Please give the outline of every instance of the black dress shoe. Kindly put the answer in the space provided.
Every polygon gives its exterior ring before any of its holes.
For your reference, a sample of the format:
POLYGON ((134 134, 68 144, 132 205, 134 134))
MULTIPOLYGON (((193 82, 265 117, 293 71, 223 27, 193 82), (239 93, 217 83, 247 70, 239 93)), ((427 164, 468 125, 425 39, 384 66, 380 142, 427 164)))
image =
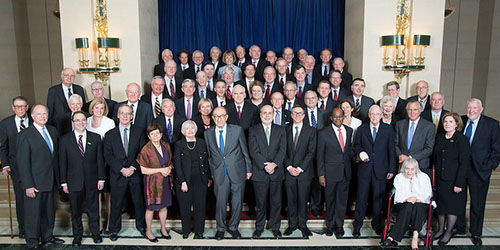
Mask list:
POLYGON ((117 233, 111 233, 109 238, 110 238, 111 241, 115 241, 119 239, 117 238, 119 238, 117 233))
POLYGON ((54 237, 48 241, 47 241, 42 244, 47 245, 52 245, 63 244, 64 242, 64 240, 54 237))
POLYGON ((24 239, 25 237, 25 231, 23 230, 19 230, 19 237, 20 239, 24 239))
POLYGON ((137 228, 137 229, 140 233, 142 236, 146 236, 146 229, 144 228, 137 228))
POLYGON ((170 234, 166 235, 161 232, 162 236, 162 238, 166 239, 167 240, 171 240, 171 235, 170 234))
POLYGON ((303 227, 300 227, 299 229, 302 233, 304 237, 308 236, 312 236, 312 233, 307 226, 303 227))
POLYGON ((480 236, 472 236, 472 242, 474 245, 475 246, 482 246, 482 241, 480 236))
POLYGON ((146 234, 144 237, 152 243, 157 243, 158 241, 159 240, 155 237, 153 238, 149 238, 146 234))
POLYGON ((344 234, 345 233, 343 227, 339 227, 335 230, 335 234, 336 238, 341 238, 344 234))
POLYGON ((102 243, 103 241, 101 236, 99 235, 93 235, 92 238, 93 238, 93 242, 96 244, 102 243))
POLYGON ((361 236, 360 231, 360 229, 354 229, 352 234, 354 238, 359 238, 361 236))
POLYGON ((232 236, 233 239, 241 239, 241 232, 240 234, 239 230, 233 230, 235 231, 228 230, 228 231, 232 236))
POLYGON ((389 239, 388 237, 382 244, 382 246, 396 246, 398 245, 397 242, 394 241, 389 239))
POLYGON ((451 238, 447 241, 445 241, 439 240, 438 243, 439 246, 444 246, 448 244, 451 238))
POLYGON ((221 231, 217 231, 215 235, 215 239, 221 241, 219 240, 223 240, 224 239, 224 235, 225 233, 221 231))
POLYGON ((327 228, 325 231, 325 235, 328 236, 332 236, 333 234, 333 229, 331 228, 327 228))
POLYGON ((204 239, 204 238, 203 234, 197 233, 196 232, 193 238, 194 239, 204 239))
POLYGON ((253 238, 260 238, 262 234, 263 230, 256 229, 253 233, 253 238))
POLYGON ((189 234, 183 234, 182 237, 184 239, 188 239, 189 238, 189 234))
POLYGON ((79 238, 74 238, 72 242, 72 246, 75 247, 79 247, 83 244, 81 244, 82 238, 78 237, 79 238))
POLYGON ((317 218, 321 217, 322 214, 320 210, 316 209, 312 209, 314 210, 311 210, 312 215, 317 218))
POLYGON ((275 238, 277 239, 282 237, 282 234, 280 230, 272 230, 272 231, 274 238, 275 238))
POLYGON ((287 236, 292 234, 294 230, 295 232, 296 228, 289 227, 284 231, 284 235, 287 236))

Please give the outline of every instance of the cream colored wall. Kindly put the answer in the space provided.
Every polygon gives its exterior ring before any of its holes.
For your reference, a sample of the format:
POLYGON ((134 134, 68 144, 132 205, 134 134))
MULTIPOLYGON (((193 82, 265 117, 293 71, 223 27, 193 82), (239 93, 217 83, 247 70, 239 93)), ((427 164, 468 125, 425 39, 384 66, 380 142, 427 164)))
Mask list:
POLYGON ((362 75, 363 65, 363 54, 364 20, 365 0, 350 0, 345 2, 345 27, 344 58, 348 66, 348 71, 352 74, 354 78, 362 75))
POLYGON ((500 91, 500 47, 499 49, 500 41, 500 3, 495 2, 493 19, 491 33, 491 49, 489 59, 488 75, 486 97, 485 106, 485 110, 486 114, 500 120, 500 101, 499 95, 500 91))
MULTIPOLYGON (((363 59, 362 76, 366 82, 365 94, 371 96, 376 100, 380 99, 384 93, 384 84, 395 79, 392 72, 382 70, 382 64, 383 50, 380 46, 380 37, 383 35, 395 34, 396 30, 395 21, 397 0, 373 0, 371 1, 365 1, 364 15, 363 44, 363 59)), ((412 34, 426 34, 431 35, 431 45, 425 49, 425 56, 426 70, 419 72, 412 72, 409 77, 403 79, 401 89, 401 96, 405 98, 407 89, 406 86, 410 86, 410 95, 414 94, 414 85, 418 80, 423 79, 429 82, 431 92, 439 89, 439 84, 441 69, 441 56, 443 36, 443 24, 444 0, 413 0, 413 6, 412 29, 412 34)), ((346 41, 346 47, 350 41, 346 41)))

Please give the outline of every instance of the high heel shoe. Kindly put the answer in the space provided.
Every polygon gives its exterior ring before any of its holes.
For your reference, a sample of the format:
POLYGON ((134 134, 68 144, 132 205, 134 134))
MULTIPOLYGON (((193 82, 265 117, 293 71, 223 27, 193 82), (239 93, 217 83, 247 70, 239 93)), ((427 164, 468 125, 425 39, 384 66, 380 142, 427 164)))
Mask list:
POLYGON ((439 233, 433 236, 434 241, 435 240, 437 240, 441 238, 444 234, 444 233, 439 234, 439 233))
POLYGON ((145 234, 145 238, 149 240, 149 241, 153 243, 157 243, 158 241, 159 240, 155 237, 152 239, 151 239, 146 235, 145 234))
POLYGON ((168 234, 168 235, 163 234, 163 232, 161 232, 163 238, 167 240, 171 240, 171 235, 168 234))
POLYGON ((451 238, 447 240, 449 241, 441 241, 443 240, 438 241, 438 245, 440 246, 444 246, 448 244, 451 239, 451 238))

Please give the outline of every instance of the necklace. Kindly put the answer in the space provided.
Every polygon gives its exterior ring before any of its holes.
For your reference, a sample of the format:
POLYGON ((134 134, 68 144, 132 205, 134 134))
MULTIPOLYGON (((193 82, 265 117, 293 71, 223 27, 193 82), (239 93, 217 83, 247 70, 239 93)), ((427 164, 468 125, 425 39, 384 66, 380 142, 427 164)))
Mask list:
POLYGON ((193 147, 190 147, 188 141, 186 144, 187 148, 192 151, 192 149, 193 151, 196 146, 196 141, 194 141, 194 143, 193 147))

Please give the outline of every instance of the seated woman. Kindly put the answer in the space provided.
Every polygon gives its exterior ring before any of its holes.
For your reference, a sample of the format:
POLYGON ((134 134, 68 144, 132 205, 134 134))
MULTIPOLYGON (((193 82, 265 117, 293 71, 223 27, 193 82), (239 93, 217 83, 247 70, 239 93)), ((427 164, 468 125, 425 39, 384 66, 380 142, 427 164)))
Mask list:
POLYGON ((179 202, 182 224, 183 239, 187 239, 191 231, 195 231, 194 239, 202 239, 203 237, 205 222, 205 211, 207 190, 211 183, 209 179, 210 174, 209 169, 207 149, 204 140, 200 138, 196 138, 197 126, 194 121, 188 120, 181 125, 181 132, 186 137, 176 142, 174 154, 174 162, 176 167, 175 180, 175 188, 179 202), (191 227, 191 207, 193 211, 193 230, 191 227))
POLYGON ((387 238, 384 242, 384 246, 394 246, 398 244, 395 242, 400 242, 406 232, 409 229, 413 236, 411 244, 411 249, 418 249, 418 234, 427 218, 428 207, 432 196, 432 189, 430 179, 426 174, 420 171, 417 160, 410 158, 403 162, 400 172, 394 179, 394 185, 395 191, 394 200, 395 204, 394 209, 398 209, 398 215, 395 224, 392 229, 387 238))
POLYGON ((162 136, 162 127, 158 124, 150 124, 146 130, 146 133, 150 141, 143 147, 137 158, 137 161, 141 167, 141 171, 144 176, 144 191, 146 206, 145 218, 147 227, 145 237, 151 242, 158 242, 158 240, 151 231, 151 227, 154 211, 159 211, 159 216, 161 227, 160 231, 164 239, 172 239, 166 230, 167 207, 172 204, 172 195, 169 180, 173 168, 172 161, 172 154, 169 144, 161 140, 162 136))

